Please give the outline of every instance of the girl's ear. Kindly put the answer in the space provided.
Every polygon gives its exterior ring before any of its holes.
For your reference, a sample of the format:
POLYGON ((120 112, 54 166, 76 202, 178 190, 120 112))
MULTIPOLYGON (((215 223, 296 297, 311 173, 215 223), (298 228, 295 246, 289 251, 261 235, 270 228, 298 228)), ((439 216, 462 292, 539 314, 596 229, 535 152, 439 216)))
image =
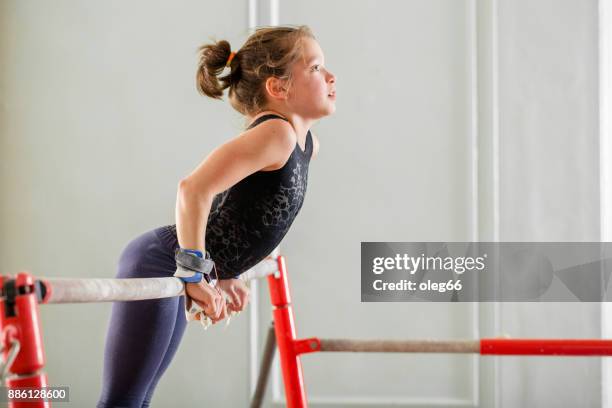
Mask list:
POLYGON ((266 80, 265 85, 266 91, 271 98, 275 99, 279 99, 283 100, 287 98, 287 87, 284 81, 278 78, 274 77, 270 77, 266 80))

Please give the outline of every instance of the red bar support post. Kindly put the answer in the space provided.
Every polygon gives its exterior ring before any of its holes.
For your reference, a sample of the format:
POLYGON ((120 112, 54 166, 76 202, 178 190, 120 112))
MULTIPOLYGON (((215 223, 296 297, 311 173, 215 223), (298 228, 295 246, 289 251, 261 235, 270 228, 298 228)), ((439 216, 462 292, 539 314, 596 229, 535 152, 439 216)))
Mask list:
POLYGON ((294 320, 293 309, 291 303, 290 288, 286 268, 285 260, 283 256, 277 256, 278 272, 267 277, 273 311, 273 315, 276 338, 279 352, 285 389, 287 408, 307 408, 307 401, 300 358, 295 346, 297 340, 294 320))
MULTIPOLYGON (((45 363, 45 357, 42 338, 38 305, 40 294, 33 278, 29 273, 21 272, 14 278, 0 275, 0 329, 3 361, 6 362, 12 348, 16 344, 15 339, 19 344, 19 351, 14 361, 8 369, 4 385, 10 390, 27 388, 38 389, 48 386, 47 376, 42 370, 45 363)), ((50 408, 51 404, 47 401, 41 400, 32 400, 20 402, 12 401, 9 397, 9 408, 50 408)))

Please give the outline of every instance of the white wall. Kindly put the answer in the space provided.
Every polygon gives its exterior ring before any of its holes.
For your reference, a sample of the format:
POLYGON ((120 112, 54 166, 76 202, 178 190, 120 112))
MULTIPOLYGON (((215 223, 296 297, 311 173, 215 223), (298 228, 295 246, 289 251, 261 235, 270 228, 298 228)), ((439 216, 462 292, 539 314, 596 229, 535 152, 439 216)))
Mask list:
MULTIPOLYGON (((328 66, 338 77, 337 113, 313 127, 321 142, 320 156, 312 162, 306 204, 282 246, 291 276, 298 336, 377 338, 468 338, 509 334, 515 337, 599 337, 600 328, 599 304, 475 304, 359 303, 359 242, 364 241, 461 241, 499 239, 505 241, 577 241, 600 240, 599 199, 597 1, 436 0, 406 1, 259 2, 258 23, 266 25, 269 11, 276 11, 280 24, 309 24, 322 44, 328 66)), ((0 271, 28 270, 42 276, 113 277, 119 252, 128 241, 146 229, 172 222, 177 182, 214 147, 238 132, 243 122, 227 103, 199 97, 194 88, 195 48, 211 36, 228 39, 235 49, 247 38, 248 2, 97 2, 55 1, 0 1, 0 186, 3 196, 0 207, 0 271)), ((311 406, 386 406, 394 402, 406 406, 601 406, 599 358, 478 358, 466 356, 389 355, 309 354, 302 359, 311 406)), ((244 314, 226 329, 189 327, 177 356, 157 388, 153 406, 246 406, 250 390, 249 350, 251 329, 244 314)), ((91 406, 97 400, 101 378, 103 342, 111 305, 51 305, 42 308, 49 377, 53 385, 70 385, 73 406, 91 406)), ((271 318, 266 286, 259 285, 257 317, 261 334, 271 318)), ((282 389, 277 372, 267 400, 281 398, 282 389)))
MULTIPOLYGON (((113 277, 121 249, 134 237, 151 228, 173 222, 177 183, 216 146, 241 131, 242 118, 225 102, 203 98, 195 91, 196 48, 212 36, 227 39, 236 47, 245 42, 247 31, 247 5, 243 2, 127 2, 67 1, 48 2, 30 1, 0 1, 0 93, 1 107, 0 184, 3 198, 0 210, 0 270, 7 272, 27 270, 37 275, 75 277, 113 277)), ((228 329, 203 331, 199 326, 189 327, 179 352, 157 390, 153 406, 194 406, 202 401, 201 389, 209 406, 244 406, 249 399, 247 319, 236 319, 228 329)), ((46 369, 53 384, 70 386, 72 406, 94 406, 100 392, 104 339, 111 304, 53 305, 41 308, 48 363, 46 369)))
MULTIPOLYGON (((600 241, 599 178, 597 1, 513 1, 499 2, 500 178, 500 239, 508 241, 600 241)), ((594 407, 601 406, 601 391, 600 358, 508 358, 500 363, 502 406, 533 406, 594 407)), ((601 336, 599 303, 574 303, 514 304, 508 303, 501 306, 502 330, 518 337, 597 337, 601 336)))

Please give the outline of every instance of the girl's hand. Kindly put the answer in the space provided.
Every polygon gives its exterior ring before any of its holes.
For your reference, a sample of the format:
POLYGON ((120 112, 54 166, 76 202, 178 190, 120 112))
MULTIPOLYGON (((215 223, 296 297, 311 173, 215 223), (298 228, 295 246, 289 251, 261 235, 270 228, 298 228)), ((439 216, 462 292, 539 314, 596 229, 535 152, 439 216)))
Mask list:
MULTIPOLYGON (((224 319, 227 315, 227 311, 224 297, 222 295, 217 289, 213 287, 204 280, 197 283, 185 283, 185 290, 187 295, 203 309, 205 314, 210 318, 213 324, 220 320, 224 319)), ((189 304, 186 308, 189 309, 189 304)))
POLYGON ((247 286, 244 281, 240 279, 233 278, 231 279, 219 279, 217 282, 217 287, 227 294, 231 302, 228 306, 228 310, 239 312, 245 308, 248 302, 250 290, 247 286))

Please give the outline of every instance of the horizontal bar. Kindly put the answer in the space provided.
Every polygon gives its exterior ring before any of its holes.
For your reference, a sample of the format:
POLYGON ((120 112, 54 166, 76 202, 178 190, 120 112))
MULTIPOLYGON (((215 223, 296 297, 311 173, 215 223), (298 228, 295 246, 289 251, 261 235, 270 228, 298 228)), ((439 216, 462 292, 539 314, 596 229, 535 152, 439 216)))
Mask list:
MULTIPOLYGON (((144 300, 178 296, 183 294, 184 286, 181 280, 173 277, 159 278, 98 279, 82 278, 54 278, 40 277, 48 293, 44 299, 43 303, 83 303, 144 300)), ((246 281, 261 278, 274 273, 278 270, 276 260, 266 259, 242 274, 240 278, 246 281)))
POLYGON ((598 339, 512 339, 495 338, 491 339, 481 339, 480 353, 483 355, 551 355, 584 356, 608 356, 612 355, 612 340, 598 339))
POLYGON ((363 340, 341 339, 320 339, 320 351, 335 352, 392 352, 423 353, 478 353, 480 346, 477 340, 442 341, 440 340, 363 340))
MULTIPOLYGON (((278 272, 278 263, 276 259, 267 259, 267 258, 262 261, 247 271, 240 275, 241 279, 248 281, 267 277, 267 276, 278 272)), ((281 255, 273 255, 279 251, 277 250, 270 255, 274 257, 281 255)))
POLYGON ((340 339, 320 339, 320 351, 331 352, 393 352, 416 353, 468 353, 486 355, 540 355, 573 356, 612 356, 612 340, 600 339, 516 339, 494 338, 492 339, 470 340, 366 340, 340 339))
POLYGON ((41 279, 49 293, 44 299, 44 303, 84 303, 144 300, 178 296, 183 294, 184 286, 181 280, 173 277, 161 278, 139 278, 117 279, 91 279, 83 278, 79 279, 57 278, 46 278, 41 279))

